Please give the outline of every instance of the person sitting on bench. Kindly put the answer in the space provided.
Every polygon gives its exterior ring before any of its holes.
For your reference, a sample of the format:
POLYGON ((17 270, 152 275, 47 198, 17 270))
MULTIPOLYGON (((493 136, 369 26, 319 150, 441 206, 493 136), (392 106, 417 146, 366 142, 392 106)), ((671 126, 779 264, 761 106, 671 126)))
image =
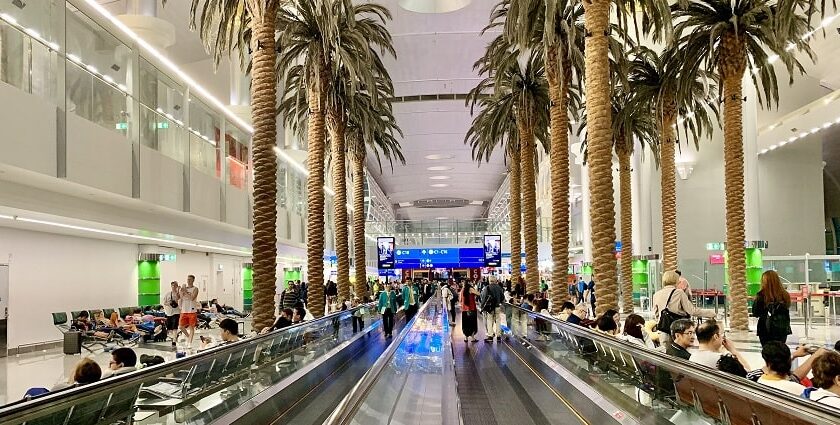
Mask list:
POLYGON ((75 367, 73 373, 68 382, 59 383, 51 388, 50 392, 58 391, 64 389, 88 384, 99 381, 102 376, 102 371, 99 365, 91 358, 83 358, 75 367))
POLYGON ((220 340, 216 341, 211 337, 200 336, 202 345, 198 352, 219 346, 229 344, 240 340, 238 333, 238 324, 234 319, 226 318, 219 323, 220 336, 220 340))
POLYGON ((130 348, 122 347, 115 350, 111 353, 112 358, 111 358, 107 371, 102 375, 102 379, 104 379, 128 373, 136 370, 137 356, 135 352, 130 348))

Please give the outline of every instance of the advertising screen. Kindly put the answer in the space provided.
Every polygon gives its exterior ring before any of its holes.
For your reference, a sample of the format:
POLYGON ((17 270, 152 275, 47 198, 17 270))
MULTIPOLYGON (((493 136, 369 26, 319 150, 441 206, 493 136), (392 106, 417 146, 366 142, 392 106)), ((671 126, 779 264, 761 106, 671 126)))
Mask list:
POLYGON ((378 262, 378 269, 394 269, 395 265, 395 237, 378 237, 377 240, 378 262))
POLYGON ((484 235, 484 267, 501 267, 501 262, 502 251, 501 248, 501 235, 484 235))

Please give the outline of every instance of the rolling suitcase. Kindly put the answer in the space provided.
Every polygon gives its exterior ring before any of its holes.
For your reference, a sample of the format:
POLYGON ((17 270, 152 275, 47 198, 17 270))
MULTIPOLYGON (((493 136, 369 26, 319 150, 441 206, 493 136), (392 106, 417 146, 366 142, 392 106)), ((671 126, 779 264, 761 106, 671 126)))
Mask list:
POLYGON ((69 331, 64 333, 63 346, 63 350, 64 354, 81 354, 82 336, 81 332, 73 331, 69 331))

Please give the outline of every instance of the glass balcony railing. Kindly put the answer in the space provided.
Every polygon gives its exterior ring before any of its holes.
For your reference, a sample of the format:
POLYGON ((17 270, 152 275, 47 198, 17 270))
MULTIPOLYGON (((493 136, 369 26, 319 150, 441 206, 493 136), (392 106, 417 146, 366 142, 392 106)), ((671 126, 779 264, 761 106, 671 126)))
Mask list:
POLYGON ((251 169, 248 151, 250 134, 224 115, 223 111, 212 107, 190 90, 187 82, 162 71, 157 60, 149 56, 124 35, 97 22, 95 12, 82 0, 31 2, 21 9, 8 2, 0 3, 0 81, 55 105, 68 114, 72 114, 122 136, 129 143, 137 143, 191 168, 240 188, 246 188, 251 169), (227 134, 230 143, 238 145, 230 151, 236 152, 235 161, 229 161, 223 150, 222 134, 227 134))

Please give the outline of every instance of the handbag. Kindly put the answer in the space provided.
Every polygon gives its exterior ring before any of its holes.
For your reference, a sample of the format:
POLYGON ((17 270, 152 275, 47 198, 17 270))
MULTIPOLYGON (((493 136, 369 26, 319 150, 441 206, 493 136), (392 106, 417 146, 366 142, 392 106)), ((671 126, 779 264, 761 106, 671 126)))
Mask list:
POLYGON ((686 319, 690 317, 689 315, 681 315, 670 311, 667 307, 670 303, 671 298, 677 289, 675 288, 671 293, 668 298, 666 302, 665 307, 660 313, 660 317, 656 329, 659 331, 666 333, 670 335, 670 331, 671 325, 674 321, 681 319, 686 319))

